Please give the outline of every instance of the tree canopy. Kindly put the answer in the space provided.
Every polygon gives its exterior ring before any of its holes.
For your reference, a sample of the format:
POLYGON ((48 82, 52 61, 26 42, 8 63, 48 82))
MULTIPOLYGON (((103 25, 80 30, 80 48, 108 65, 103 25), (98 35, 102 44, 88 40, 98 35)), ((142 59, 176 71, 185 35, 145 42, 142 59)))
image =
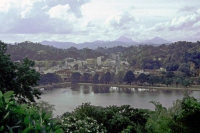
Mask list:
POLYGON ((36 89, 33 88, 36 86, 40 76, 32 67, 34 66, 34 62, 25 58, 22 63, 13 62, 10 60, 10 56, 5 54, 7 49, 7 48, 6 44, 0 41, 0 85, 0 89, 3 93, 11 90, 15 92, 15 96, 18 100, 18 102, 33 102, 36 100, 33 98, 39 98, 40 92, 36 89))
POLYGON ((60 76, 54 73, 46 73, 48 74, 44 74, 40 75, 40 79, 39 84, 43 84, 44 85, 48 84, 57 83, 61 82, 62 80, 60 76))
POLYGON ((124 77, 124 82, 127 82, 127 84, 131 84, 131 82, 133 82, 135 78, 135 76, 132 71, 127 71, 124 77))
POLYGON ((78 83, 80 79, 81 75, 79 72, 74 72, 73 74, 72 72, 71 79, 71 83, 78 83))

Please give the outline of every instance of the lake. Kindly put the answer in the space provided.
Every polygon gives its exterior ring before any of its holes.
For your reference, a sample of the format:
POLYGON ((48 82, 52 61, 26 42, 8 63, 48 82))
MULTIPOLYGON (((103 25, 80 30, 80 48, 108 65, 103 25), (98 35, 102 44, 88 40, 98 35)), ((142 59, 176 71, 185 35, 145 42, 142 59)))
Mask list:
MULTIPOLYGON (((71 86, 67 86, 64 88, 56 88, 52 90, 45 90, 41 96, 41 100, 49 102, 51 104, 55 105, 55 107, 56 111, 54 111, 54 115, 61 115, 66 112, 68 111, 70 112, 83 103, 89 102, 93 105, 107 107, 105 106, 114 105, 131 105, 131 107, 138 108, 149 109, 154 110, 155 108, 156 107, 152 104, 148 102, 152 101, 156 101, 159 102, 165 107, 171 107, 176 99, 182 99, 184 94, 184 92, 179 90, 162 90, 148 89, 144 89, 124 88, 95 86, 81 85, 75 85, 71 86)), ((200 91, 188 91, 189 95, 193 96, 198 99, 200 98, 200 91)))

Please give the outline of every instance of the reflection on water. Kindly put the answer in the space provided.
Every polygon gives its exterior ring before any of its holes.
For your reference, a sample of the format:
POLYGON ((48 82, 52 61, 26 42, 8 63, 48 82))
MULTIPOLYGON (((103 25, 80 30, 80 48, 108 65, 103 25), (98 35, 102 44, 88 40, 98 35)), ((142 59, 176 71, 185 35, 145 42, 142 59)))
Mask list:
POLYGON ((92 91, 95 93, 109 93, 110 91, 110 87, 106 86, 92 86, 92 91))
POLYGON ((75 85, 77 84, 69 86, 68 86, 64 88, 56 89, 49 91, 44 91, 44 95, 43 93, 40 99, 48 102, 51 104, 55 105, 56 109, 55 115, 60 115, 68 111, 73 111, 75 108, 83 103, 89 102, 93 105, 101 106, 118 105, 118 106, 127 104, 133 106, 131 107, 137 108, 154 109, 154 105, 148 103, 151 101, 155 101, 160 102, 163 106, 167 107, 171 107, 176 99, 182 99, 184 93, 188 93, 189 95, 193 96, 198 99, 199 99, 200 95, 200 91, 193 91, 171 90, 158 90, 154 89, 132 88, 121 88, 117 87, 101 86, 75 85))
POLYGON ((140 93, 145 92, 154 93, 158 93, 173 94, 173 93, 183 95, 185 93, 190 94, 194 91, 182 90, 175 90, 163 89, 161 90, 157 89, 153 89, 137 88, 123 88, 117 87, 101 86, 96 86, 80 85, 74 84, 70 86, 70 87, 73 92, 77 92, 85 94, 96 93, 117 93, 115 92, 120 93, 140 93))

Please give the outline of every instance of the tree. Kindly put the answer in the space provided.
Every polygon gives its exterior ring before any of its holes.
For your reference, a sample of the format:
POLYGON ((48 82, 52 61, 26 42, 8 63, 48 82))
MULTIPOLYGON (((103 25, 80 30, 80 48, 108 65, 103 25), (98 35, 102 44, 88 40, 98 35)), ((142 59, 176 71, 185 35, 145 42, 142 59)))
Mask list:
POLYGON ((159 83, 160 82, 160 78, 158 76, 154 75, 149 75, 148 78, 148 83, 152 85, 152 87, 155 83, 159 83))
POLYGON ((147 81, 147 75, 143 73, 141 73, 137 78, 138 81, 142 84, 147 81))
POLYGON ((100 80, 100 81, 105 83, 106 85, 108 82, 108 85, 111 80, 111 73, 109 72, 105 72, 107 73, 104 73, 100 80))
POLYGON ((185 133, 195 133, 200 132, 200 130, 198 122, 200 118, 200 102, 196 99, 187 95, 181 100, 177 99, 174 103, 173 101, 173 106, 167 109, 164 107, 158 102, 152 101, 151 104, 152 102, 155 106, 155 110, 154 112, 150 114, 150 118, 149 118, 147 123, 146 124, 146 128, 149 133, 159 133, 163 132, 168 133, 178 133, 176 132, 185 133))
POLYGON ((79 82, 81 74, 79 72, 76 72, 72 73, 71 79, 71 83, 75 83, 79 82))
POLYGON ((173 79, 171 78, 164 78, 164 82, 167 86, 168 88, 168 85, 172 85, 173 81, 173 79))
POLYGON ((124 77, 124 80, 123 81, 128 83, 126 84, 130 84, 131 86, 131 82, 133 82, 135 78, 135 76, 132 71, 127 71, 124 77))
POLYGON ((173 78, 175 76, 174 72, 168 71, 165 73, 165 77, 169 78, 173 78))
POLYGON ((179 68, 179 64, 175 63, 168 63, 166 69, 168 71, 175 71, 179 68))
POLYGON ((93 84, 94 83, 98 83, 99 81, 99 74, 95 74, 92 79, 93 84))
POLYGON ((61 77, 58 75, 54 73, 46 73, 48 74, 44 74, 39 77, 41 77, 39 83, 40 84, 46 85, 47 84, 58 83, 62 81, 61 77))
POLYGON ((191 70, 190 72, 190 68, 189 64, 183 63, 183 65, 182 63, 178 69, 178 71, 180 71, 184 73, 185 75, 183 76, 188 77, 189 75, 189 78, 192 74, 191 70))
POLYGON ((89 79, 91 75, 88 73, 83 73, 83 80, 84 82, 88 82, 89 79))
POLYGON ((78 107, 71 113, 67 112, 62 115, 61 117, 61 121, 65 121, 62 124, 65 128, 62 129, 65 131, 69 129, 75 132, 80 132, 89 133, 87 132, 95 133, 99 132, 118 133, 140 133, 147 132, 145 129, 145 125, 149 116, 149 112, 148 110, 138 109, 131 108, 130 105, 114 106, 116 105, 105 107, 91 105, 90 103, 84 103, 78 107), (103 131, 99 131, 102 127, 102 126, 106 129, 103 131), (87 122, 88 119, 93 119, 89 121, 91 122, 89 123, 87 122), (83 132, 84 129, 89 129, 84 131, 83 132), (72 118, 73 116, 73 122, 71 118, 72 118), (98 126, 98 128, 95 127, 98 126), (99 125, 96 124, 98 123, 99 125), (78 130, 76 131, 73 130, 78 130))
POLYGON ((52 118, 52 112, 53 106, 46 103, 39 104, 35 106, 35 104, 21 104, 17 103, 15 97, 14 99, 14 95, 15 95, 13 91, 8 91, 3 94, 0 90, 0 132, 3 133, 23 133, 27 132, 32 133, 43 133, 41 132, 48 133, 52 132, 59 133, 63 133, 63 132, 59 125, 58 127, 57 120, 52 118))
POLYGON ((186 88, 190 86, 191 86, 191 80, 189 79, 182 79, 181 82, 182 86, 186 88))
POLYGON ((39 79, 40 74, 33 69, 31 68, 34 66, 34 62, 30 60, 26 59, 24 59, 22 63, 17 63, 13 62, 10 60, 10 56, 5 54, 7 48, 6 44, 0 41, 0 85, 0 89, 3 93, 11 90, 15 92, 15 97, 17 98, 18 102, 35 102, 35 97, 38 98, 41 93, 36 89, 33 88, 37 85, 39 85, 37 83, 39 79))
POLYGON ((116 80, 115 76, 116 76, 114 72, 111 72, 110 74, 111 78, 110 81, 114 83, 115 82, 116 84, 116 80))
POLYGON ((125 73, 124 71, 119 71, 116 76, 118 82, 121 83, 123 82, 123 80, 125 73))
POLYGON ((191 96, 185 95, 181 103, 181 110, 178 112, 174 113, 173 117, 174 125, 171 125, 172 130, 177 130, 173 132, 182 132, 189 133, 200 132, 199 126, 198 122, 200 118, 200 102, 196 99, 193 97, 189 97, 191 96))
POLYGON ((111 73, 110 72, 106 72, 105 75, 105 83, 108 84, 109 84, 109 83, 111 80, 111 73))

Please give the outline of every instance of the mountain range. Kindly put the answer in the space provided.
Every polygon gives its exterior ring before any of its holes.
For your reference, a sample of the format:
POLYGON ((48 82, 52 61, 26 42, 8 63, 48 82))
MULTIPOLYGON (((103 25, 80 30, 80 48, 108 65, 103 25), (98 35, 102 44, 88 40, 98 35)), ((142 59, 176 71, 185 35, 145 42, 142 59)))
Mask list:
POLYGON ((103 41, 99 40, 92 42, 76 43, 70 42, 66 42, 50 41, 42 41, 41 44, 46 45, 54 46, 55 47, 65 49, 72 47, 75 47, 79 49, 88 48, 93 49, 97 49, 99 47, 104 47, 108 48, 116 46, 122 46, 126 47, 134 45, 147 44, 153 45, 168 44, 172 43, 172 42, 159 37, 155 37, 149 40, 147 40, 139 42, 134 41, 130 38, 122 36, 115 40, 111 41, 103 41))

